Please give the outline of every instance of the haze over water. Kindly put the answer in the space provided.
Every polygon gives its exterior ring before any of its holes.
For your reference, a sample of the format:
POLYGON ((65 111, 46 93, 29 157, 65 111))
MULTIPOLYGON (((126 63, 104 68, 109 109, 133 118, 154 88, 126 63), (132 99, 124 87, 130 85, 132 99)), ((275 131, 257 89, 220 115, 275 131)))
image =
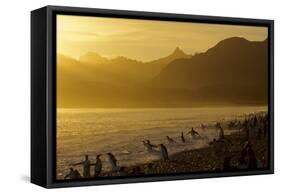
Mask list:
MULTIPOLYGON (((229 107, 207 108, 147 108, 125 109, 58 109, 57 124, 57 172, 58 178, 63 178, 63 174, 67 171, 71 164, 78 162, 84 159, 84 154, 89 154, 90 160, 94 163, 96 154, 103 154, 111 151, 118 159, 118 165, 127 166, 159 159, 159 153, 148 153, 143 146, 142 141, 148 139, 154 144, 158 144, 162 143, 166 145, 169 153, 170 154, 182 151, 206 146, 212 139, 217 137, 217 132, 213 127, 209 127, 203 134, 200 128, 201 123, 211 126, 217 122, 238 119, 248 114, 256 112, 267 111, 267 107, 256 107, 251 106, 247 107, 229 107), (193 127, 202 134, 203 140, 196 140, 188 139, 186 134, 191 128, 193 127), (167 134, 178 142, 178 145, 169 145, 166 139, 167 134), (180 133, 185 132, 188 143, 180 143, 180 133)), ((104 170, 108 170, 107 156, 101 156, 104 163, 104 170)), ((226 134, 233 132, 227 129, 226 134)))

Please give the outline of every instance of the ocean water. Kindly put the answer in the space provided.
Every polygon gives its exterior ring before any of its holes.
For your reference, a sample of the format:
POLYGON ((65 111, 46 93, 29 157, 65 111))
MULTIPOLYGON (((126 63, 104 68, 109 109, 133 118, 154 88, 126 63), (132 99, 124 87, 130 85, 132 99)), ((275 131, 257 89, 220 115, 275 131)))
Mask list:
MULTIPOLYGON (((89 154, 89 158, 93 163, 97 154, 113 153, 116 157, 120 166, 128 166, 140 163, 146 163, 150 161, 159 159, 159 153, 157 150, 152 153, 147 151, 144 147, 142 141, 149 139, 153 145, 162 143, 167 147, 169 154, 171 154, 185 150, 194 149, 207 146, 210 141, 218 136, 217 132, 213 126, 218 121, 222 122, 235 119, 241 119, 246 115, 252 113, 267 111, 267 107, 230 107, 208 108, 153 108, 129 109, 58 109, 57 120, 57 179, 63 178, 72 164, 83 160, 85 154, 89 154), (201 139, 193 139, 185 134, 191 129, 192 126, 201 134, 201 139), (181 143, 180 138, 181 132, 184 132, 187 143, 181 143), (169 143, 166 138, 167 135, 175 140, 177 143, 173 144, 169 143), (206 130, 201 130, 201 124, 209 126, 206 130)), ((107 155, 101 155, 104 170, 109 170, 109 165, 107 155)), ((224 126, 226 135, 235 131, 228 129, 224 126)), ((81 167, 77 169, 81 172, 81 167)))

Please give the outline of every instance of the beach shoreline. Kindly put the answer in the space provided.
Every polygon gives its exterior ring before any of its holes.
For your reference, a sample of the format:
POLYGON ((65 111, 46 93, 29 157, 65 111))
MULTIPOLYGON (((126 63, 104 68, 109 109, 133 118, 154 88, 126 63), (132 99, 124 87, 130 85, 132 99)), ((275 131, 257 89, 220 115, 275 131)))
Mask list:
MULTIPOLYGON (((266 133, 262 138, 257 138, 252 129, 252 136, 247 137, 247 130, 241 130, 225 136, 225 137, 231 144, 227 150, 215 152, 215 145, 210 144, 210 145, 202 148, 190 150, 182 151, 169 156, 169 160, 157 160, 146 163, 130 166, 123 169, 123 174, 112 172, 102 173, 101 177, 102 176, 108 177, 112 176, 149 175, 174 174, 181 173, 211 172, 220 172, 243 170, 250 170, 251 167, 243 166, 241 164, 241 153, 247 143, 251 143, 251 148, 255 154, 257 165, 256 169, 264 169, 268 167, 268 146, 267 137, 266 133), (226 160, 229 161, 226 165, 226 160)), ((251 115, 251 119, 258 115, 264 113, 258 113, 251 115)))
MULTIPOLYGON (((125 175, 118 175, 118 173, 112 172, 105 172, 100 175, 105 177, 116 176, 135 176, 134 169, 139 169, 138 175, 152 175, 171 174, 184 173, 207 172, 229 171, 242 170, 248 170, 246 169, 239 169, 239 161, 242 149, 245 144, 245 141, 241 141, 241 137, 245 138, 238 132, 228 135, 227 134, 226 138, 233 142, 238 141, 232 147, 230 152, 226 153, 223 153, 223 156, 218 156, 214 154, 213 147, 209 146, 197 149, 190 150, 184 151, 171 155, 169 160, 156 160, 149 163, 138 164, 130 167, 125 167, 125 175), (227 157, 231 158, 231 165, 230 169, 224 169, 224 161, 227 157), (147 172, 147 167, 150 163, 153 170, 151 172, 147 172)), ((256 154, 257 159, 262 163, 261 169, 268 167, 268 162, 266 156, 268 151, 267 148, 267 143, 262 141, 254 141, 252 145, 256 154), (258 151, 260 150, 267 150, 265 151, 258 151)))
MULTIPOLYGON (((187 173, 210 172, 220 172, 249 170, 254 168, 250 166, 241 165, 241 155, 246 146, 250 147, 254 154, 256 164, 255 169, 263 169, 268 167, 268 144, 267 137, 268 133, 266 127, 268 128, 268 126, 264 125, 260 121, 256 126, 252 126, 249 135, 249 130, 245 130, 242 126, 246 124, 242 123, 248 120, 249 125, 254 122, 254 118, 257 117, 261 120, 267 119, 267 113, 262 112, 249 115, 246 116, 244 121, 239 122, 241 126, 234 127, 230 130, 235 130, 235 132, 224 136, 224 142, 215 141, 211 141, 208 146, 196 149, 182 151, 170 155, 168 160, 159 159, 144 163, 129 166, 117 166, 120 170, 106 171, 101 171, 98 177, 106 177, 127 176, 125 177, 134 176, 157 175, 187 173), (259 128, 264 134, 261 136, 253 129, 259 128)), ((222 123, 223 127, 230 123, 222 123)), ((95 176, 91 176, 90 178, 95 178, 95 176)))

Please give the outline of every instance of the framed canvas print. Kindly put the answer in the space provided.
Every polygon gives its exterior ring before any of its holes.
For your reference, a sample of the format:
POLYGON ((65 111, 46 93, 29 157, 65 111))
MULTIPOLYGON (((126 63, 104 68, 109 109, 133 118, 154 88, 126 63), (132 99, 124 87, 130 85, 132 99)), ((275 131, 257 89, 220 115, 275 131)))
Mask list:
POLYGON ((31 182, 48 188, 91 185, 126 183, 244 175, 273 174, 273 30, 273 20, 250 19, 158 13, 48 6, 32 11, 31 16, 31 182))

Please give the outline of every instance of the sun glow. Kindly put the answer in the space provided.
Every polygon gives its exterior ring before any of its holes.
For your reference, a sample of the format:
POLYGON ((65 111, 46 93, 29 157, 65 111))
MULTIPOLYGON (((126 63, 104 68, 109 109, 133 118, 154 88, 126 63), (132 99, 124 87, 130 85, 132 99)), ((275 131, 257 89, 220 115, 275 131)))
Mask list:
POLYGON ((73 16, 57 15, 57 48, 59 53, 75 58, 90 52, 95 52, 105 56, 125 56, 136 60, 147 61, 162 57, 168 54, 178 46, 188 54, 192 54, 198 52, 203 52, 213 46, 218 42, 223 39, 236 36, 245 38, 252 41, 261 41, 267 38, 267 28, 263 27, 248 26, 228 25, 206 24, 182 22, 155 21, 147 20, 125 19, 97 17, 73 16))

